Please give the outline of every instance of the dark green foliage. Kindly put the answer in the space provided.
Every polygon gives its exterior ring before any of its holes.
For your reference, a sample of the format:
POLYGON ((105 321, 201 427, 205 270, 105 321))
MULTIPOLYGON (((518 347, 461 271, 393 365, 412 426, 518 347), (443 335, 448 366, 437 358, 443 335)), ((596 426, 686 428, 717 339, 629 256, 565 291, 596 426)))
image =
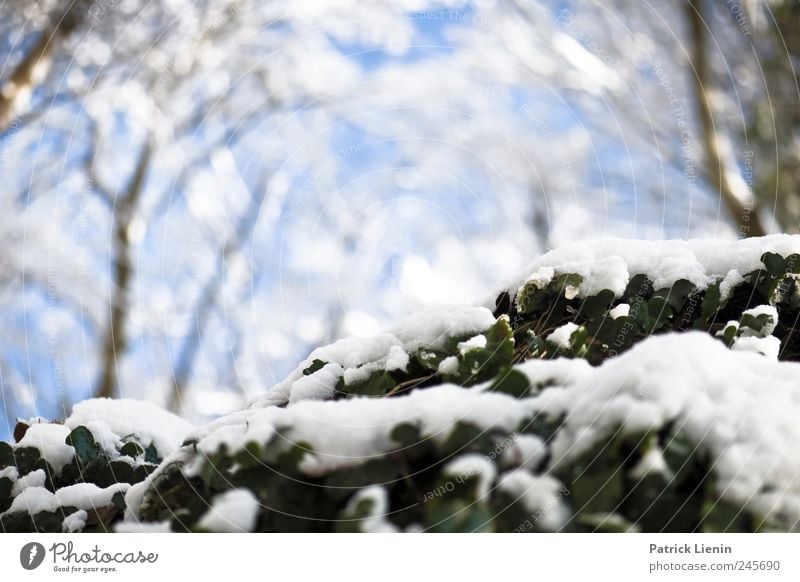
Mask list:
MULTIPOLYGON (((153 472, 161 461, 161 456, 151 443, 145 449, 132 434, 124 439, 124 444, 112 455, 98 445, 90 429, 84 426, 78 426, 68 434, 64 442, 74 448, 74 457, 57 473, 36 448, 27 446, 12 446, 6 443, 0 443, 0 470, 13 466, 20 477, 40 469, 45 473, 45 486, 51 493, 65 487, 82 483, 91 483, 103 489, 118 483, 134 484, 142 481, 153 472)), ((54 511, 44 511, 31 515, 25 512, 6 513, 0 517, 0 531, 9 532, 37 531, 42 532, 61 532, 64 518, 78 510, 73 507, 61 507, 54 511)), ((93 508, 88 513, 85 531, 110 531, 112 523, 121 516, 125 508, 123 495, 118 492, 113 497, 112 505, 104 508, 93 508)), ((13 485, 13 479, 0 477, 0 513, 6 512, 12 503, 10 492, 13 485)))
MULTIPOLYGON (((800 313, 800 293, 797 288, 797 277, 800 272, 800 256, 794 255, 785 258, 773 253, 765 253, 762 259, 765 268, 745 275, 744 282, 733 288, 728 298, 722 299, 719 280, 702 291, 688 280, 677 280, 671 288, 658 289, 643 275, 636 275, 630 281, 624 293, 617 299, 610 290, 601 290, 595 295, 584 298, 569 298, 563 290, 580 284, 582 278, 575 274, 558 274, 548 286, 538 281, 525 284, 508 311, 518 345, 526 348, 516 359, 564 357, 583 357, 594 365, 620 353, 653 334, 698 329, 707 331, 713 335, 723 330, 728 321, 735 320, 754 331, 759 331, 767 324, 767 316, 742 315, 745 310, 761 305, 772 305, 778 309, 780 321, 774 333, 781 341, 781 360, 800 360, 800 337, 793 333, 794 324, 800 313), (573 335, 567 350, 545 339, 554 329, 571 322, 578 324, 582 330, 573 335), (630 305, 629 315, 612 319, 607 312, 622 303, 630 305)), ((719 337, 729 345, 735 337, 729 332, 719 337)))
MULTIPOLYGON (((400 530, 411 527, 431 531, 543 531, 549 511, 558 511, 562 531, 760 531, 782 528, 723 498, 714 477, 714 460, 675 426, 664 426, 657 432, 632 433, 615 428, 565 463, 554 462, 552 444, 565 429, 564 419, 536 412, 511 432, 459 421, 444 434, 425 434, 413 418, 389 428, 391 451, 310 470, 303 464, 316 454, 308 444, 294 441, 290 426, 263 442, 249 442, 242 449, 230 450, 224 444, 211 453, 201 451, 196 440, 183 443, 192 471, 184 461, 162 465, 145 490, 137 516, 143 522, 168 521, 174 531, 200 531, 199 520, 219 495, 236 487, 251 491, 264 507, 257 515, 256 531, 362 531, 377 519, 400 530), (562 486, 554 506, 533 510, 498 483, 511 469, 556 479, 562 486), (448 464, 464 455, 476 455, 494 467, 487 485, 479 474, 454 474, 448 464), (515 448, 519 439, 543 443, 535 462, 521 459, 515 448), (377 485, 389 506, 386 516, 376 504, 373 487, 377 485), (653 454, 661 463, 642 464, 653 454)), ((775 325, 773 334, 781 340, 781 360, 800 360, 800 343, 793 329, 800 313, 800 298, 796 278, 800 270, 800 256, 783 257, 767 252, 762 258, 763 268, 749 274, 722 299, 722 280, 700 289, 686 279, 659 290, 643 275, 635 275, 619 298, 607 288, 589 297, 580 297, 581 275, 561 272, 548 284, 538 281, 527 282, 515 297, 506 291, 497 298, 494 324, 481 333, 486 338, 451 337, 434 348, 423 347, 410 354, 405 370, 372 369, 358 382, 338 381, 334 398, 391 398, 445 382, 506 395, 512 399, 529 399, 545 389, 558 390, 564 380, 557 377, 531 380, 515 365, 529 359, 581 358, 596 366, 652 335, 674 331, 703 330, 730 346, 743 334, 763 336, 775 325), (557 345, 547 337, 566 323, 577 324, 565 345, 557 345), (779 319, 744 312, 761 304, 776 307, 779 319), (623 303, 630 307, 627 315, 610 316, 610 311, 623 303)), ((147 478, 162 461, 156 448, 126 436, 115 455, 101 449, 87 427, 77 427, 67 438, 76 455, 57 476, 36 449, 0 443, 0 469, 15 465, 21 476, 42 467, 50 491, 82 481, 105 487, 114 483, 137 483, 147 478)), ((76 508, 61 508, 54 512, 4 514, 0 520, 4 531, 61 531, 62 520, 76 508)), ((124 511, 124 498, 117 494, 111 506, 91 515, 85 531, 106 531, 124 511)), ((12 478, 0 478, 0 513, 9 507, 12 478)), ((316 358, 302 373, 313 377, 328 363, 316 358)))

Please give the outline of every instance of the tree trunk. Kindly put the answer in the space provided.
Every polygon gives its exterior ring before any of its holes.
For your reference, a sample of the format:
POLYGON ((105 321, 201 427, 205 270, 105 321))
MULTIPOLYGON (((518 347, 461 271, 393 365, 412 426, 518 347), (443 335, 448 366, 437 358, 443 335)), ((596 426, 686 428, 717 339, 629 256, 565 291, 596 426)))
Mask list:
POLYGON ((111 260, 114 265, 109 317, 101 349, 101 369, 97 386, 94 392, 95 397, 116 397, 119 389, 118 372, 118 357, 122 355, 126 348, 126 323, 128 315, 128 302, 133 271, 129 233, 131 224, 136 214, 138 204, 146 184, 153 153, 153 145, 149 142, 144 145, 133 174, 123 197, 116 203, 113 214, 113 235, 111 260))
POLYGON ((706 50, 706 22, 703 15, 702 0, 688 0, 685 8, 690 37, 691 62, 694 68, 693 81, 697 114, 701 123, 701 142, 707 162, 706 175, 713 187, 718 191, 734 225, 742 236, 764 236, 766 232, 757 213, 754 196, 742 179, 736 180, 733 174, 736 170, 729 167, 728 162, 722 159, 721 149, 721 140, 725 138, 717 129, 714 120, 713 88, 712 77, 706 50))
POLYGON ((43 79, 59 46, 80 24, 86 16, 88 7, 88 0, 70 0, 69 5, 53 17, 49 26, 40 32, 36 41, 17 65, 10 77, 2 86, 0 93, 0 134, 8 130, 13 121, 20 102, 24 96, 30 94, 43 79))

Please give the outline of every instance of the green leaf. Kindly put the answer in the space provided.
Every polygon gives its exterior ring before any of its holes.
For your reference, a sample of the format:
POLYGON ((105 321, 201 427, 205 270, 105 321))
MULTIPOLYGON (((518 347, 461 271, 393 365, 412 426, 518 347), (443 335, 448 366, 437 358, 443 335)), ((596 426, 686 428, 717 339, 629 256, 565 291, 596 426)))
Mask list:
POLYGON ((418 443, 422 440, 422 436, 420 428, 416 425, 408 423, 401 423, 394 427, 389 435, 392 441, 397 443, 402 447, 412 446, 418 443))
POLYGON ((459 365, 459 376, 455 381, 466 382, 471 382, 487 380, 497 375, 502 370, 506 369, 511 365, 514 355, 515 344, 509 318, 502 315, 484 334, 486 338, 486 346, 482 348, 471 349, 462 355, 459 365))
POLYGON ((696 291, 697 287, 693 283, 685 279, 680 279, 673 284, 666 292, 666 299, 673 311, 678 312, 683 308, 690 295, 696 291))
POLYGON ((727 325, 723 331, 723 339, 726 345, 729 347, 733 344, 733 342, 736 337, 739 328, 735 325, 727 325))
POLYGON ((14 464, 17 468, 20 477, 21 476, 25 475, 36 469, 36 465, 40 458, 40 452, 37 448, 31 447, 17 447, 14 451, 14 464))
POLYGON ((763 332, 764 328, 773 324, 773 318, 768 314, 763 313, 756 316, 749 314, 744 314, 741 316, 739 329, 741 333, 742 328, 748 328, 754 332, 760 337, 765 337, 763 332))
POLYGON ((388 458, 371 460, 359 465, 332 473, 323 480, 324 486, 328 489, 326 493, 335 500, 340 501, 349 497, 357 490, 372 485, 379 485, 390 486, 398 477, 398 464, 388 458))
POLYGON ((695 323, 695 327, 701 329, 707 326, 716 315, 722 306, 720 284, 718 281, 709 286, 705 292, 701 306, 700 316, 695 323))
POLYGON ((343 386, 343 391, 347 394, 365 396, 382 396, 386 394, 398 384, 388 372, 378 372, 371 375, 367 380, 353 384, 343 386))
POLYGON ((341 533, 358 533, 362 532, 363 521, 372 516, 374 509, 374 499, 365 497, 358 500, 357 503, 351 503, 347 505, 338 518, 336 525, 336 532, 341 533))
POLYGON ((748 533, 758 530, 752 515, 745 508, 740 505, 712 497, 705 500, 701 509, 702 531, 706 533, 729 533, 733 532, 748 533))
POLYGON ((103 489, 116 483, 132 483, 134 480, 134 469, 131 465, 124 461, 113 460, 115 461, 99 463, 96 469, 92 468, 85 471, 85 476, 86 480, 94 483, 103 489))
POLYGON ((153 442, 144 451, 145 455, 144 460, 149 463, 154 463, 156 464, 161 462, 161 458, 153 442))
POLYGON ((8 443, 0 441, 0 469, 6 468, 6 467, 14 465, 14 460, 13 449, 8 443))
POLYGON ((650 331, 656 331, 661 329, 670 319, 673 315, 673 311, 666 299, 659 297, 652 297, 647 304, 647 309, 649 317, 649 321, 651 326, 650 331))
POLYGON ((13 481, 5 476, 0 479, 0 508, 2 508, 4 503, 9 499, 10 493, 13 486, 13 481))
POLYGON ((556 276, 550 286, 555 292, 556 296, 562 296, 570 300, 577 296, 578 290, 583 281, 583 277, 581 275, 572 273, 564 273, 556 276))
POLYGON ((328 363, 320 359, 316 359, 312 361, 311 365, 306 368, 302 371, 303 375, 308 376, 322 369, 328 363))
POLYGON ((134 441, 129 441, 123 445, 120 449, 120 454, 136 460, 140 456, 144 455, 145 451, 143 447, 138 443, 134 441))
POLYGON ((597 294, 587 298, 582 302, 579 311, 580 315, 589 319, 593 319, 599 317, 605 313, 613 302, 615 298, 614 292, 608 289, 603 289, 597 294))
POLYGON ((800 254, 794 253, 786 257, 785 262, 785 268, 787 273, 800 274, 800 254))
POLYGON ((638 299, 641 300, 646 300, 653 294, 653 287, 652 282, 648 279, 646 275, 638 274, 631 278, 622 297, 623 301, 631 304, 638 299))
POLYGON ((530 383, 527 377, 522 373, 513 369, 511 369, 506 372, 500 374, 490 387, 489 391, 499 392, 508 394, 517 398, 522 398, 528 395, 530 387, 530 383))
POLYGON ((100 448, 96 443, 92 434, 86 426, 79 426, 72 430, 65 440, 66 444, 74 447, 76 456, 82 464, 87 464, 92 460, 98 457, 100 453, 100 448))
POLYGON ((444 354, 428 350, 421 350, 414 354, 413 358, 419 365, 423 369, 429 371, 436 372, 441 361, 448 357, 444 354))

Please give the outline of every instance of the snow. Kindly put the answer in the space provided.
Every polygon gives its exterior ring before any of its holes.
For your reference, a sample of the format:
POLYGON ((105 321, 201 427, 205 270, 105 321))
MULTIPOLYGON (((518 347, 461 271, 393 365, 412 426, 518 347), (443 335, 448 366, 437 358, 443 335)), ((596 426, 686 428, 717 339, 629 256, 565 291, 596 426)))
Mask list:
POLYGON ((579 327, 578 325, 572 322, 568 322, 550 333, 546 338, 549 341, 553 342, 562 348, 569 349, 571 336, 579 327))
POLYGON ((342 367, 336 363, 328 363, 324 367, 313 374, 300 378, 293 383, 292 389, 289 402, 291 403, 301 400, 323 400, 333 398, 336 386, 343 373, 342 367))
POLYGON ((249 407, 257 408, 296 403, 303 400, 329 398, 333 393, 336 383, 341 376, 348 385, 366 380, 372 373, 384 371, 406 370, 411 355, 422 349, 438 351, 444 350, 447 339, 453 337, 471 337, 473 343, 467 347, 479 347, 481 334, 496 322, 490 310, 483 307, 465 306, 444 306, 421 312, 401 320, 389 332, 366 338, 346 338, 329 345, 315 349, 286 379, 269 389, 250 403, 249 407), (326 362, 327 366, 306 377, 302 371, 309 368, 315 360, 326 362))
POLYGON ((508 462, 508 464, 531 470, 536 470, 547 457, 547 448, 545 443, 540 437, 530 434, 517 435, 510 447, 506 450, 503 456, 503 460, 508 462))
POLYGON ((89 510, 104 507, 111 505, 113 496, 118 492, 125 493, 131 485, 125 484, 114 484, 106 488, 102 488, 90 483, 80 483, 59 489, 54 493, 41 486, 31 486, 26 488, 14 498, 5 515, 20 511, 24 511, 33 514, 43 511, 54 511, 60 507, 70 506, 85 510, 89 510))
POLYGON ((729 299, 734 288, 744 282, 744 276, 736 269, 731 269, 720 283, 720 295, 722 301, 729 299))
MULTIPOLYGON (((166 464, 162 464, 147 480, 131 485, 125 495, 125 520, 135 520, 141 506, 142 500, 153 477, 161 473, 162 468, 166 464)), ((181 453, 174 453, 173 456, 179 454, 181 453)))
MULTIPOLYGON (((82 423, 91 433, 97 445, 111 457, 115 457, 118 449, 123 445, 121 435, 113 431, 109 424, 102 420, 90 420, 82 423)), ((142 443, 145 447, 149 444, 142 443)))
POLYGON ((192 427, 187 421, 162 409, 150 402, 127 399, 110 399, 100 398, 89 400, 76 404, 70 417, 64 423, 70 430, 83 425, 91 430, 96 439, 100 439, 108 452, 113 452, 112 445, 117 445, 115 441, 129 435, 135 435, 146 449, 152 442, 162 456, 168 455, 182 444, 192 427))
POLYGON ((484 349, 487 344, 487 339, 484 334, 480 334, 473 337, 466 341, 458 343, 457 347, 460 353, 463 355, 470 351, 478 349, 484 349))
POLYGON ((461 456, 449 462, 444 468, 443 473, 448 476, 453 477, 458 481, 462 481, 477 476, 478 480, 477 485, 477 498, 480 499, 488 495, 490 489, 496 477, 496 471, 494 463, 487 456, 474 453, 470 453, 461 456))
POLYGON ((63 467, 71 461, 74 456, 74 448, 65 442, 71 430, 62 424, 52 423, 36 423, 29 426, 24 436, 15 447, 34 447, 40 451, 41 455, 52 467, 56 474, 60 474, 63 467))
POLYGON ((252 532, 255 528, 259 510, 261 505, 252 492, 246 489, 232 489, 216 496, 213 500, 212 505, 197 523, 197 527, 206 531, 230 533, 243 532, 252 532))
POLYGON ((385 371, 390 372, 398 370, 406 372, 410 359, 409 355, 399 346, 392 346, 389 350, 386 360, 385 371))
POLYGON ((630 476, 635 479, 642 479, 647 476, 653 474, 660 474, 672 479, 672 474, 663 456, 663 451, 657 446, 652 446, 642 457, 634 468, 630 472, 630 476))
POLYGON ((105 488, 101 488, 94 484, 90 483, 80 483, 59 489, 54 493, 59 506, 72 506, 86 510, 104 507, 111 505, 113 496, 119 492, 124 494, 128 489, 130 485, 126 483, 116 483, 105 488))
POLYGON ((359 503, 367 499, 372 501, 369 515, 360 521, 360 529, 365 533, 396 533, 397 527, 386 519, 386 515, 389 509, 389 502, 388 495, 384 487, 375 485, 360 490, 352 497, 348 503, 345 513, 353 513, 359 503))
POLYGON ((449 356, 441 361, 437 369, 438 373, 446 376, 449 375, 457 375, 459 367, 459 362, 458 357, 454 356, 449 356))
POLYGON ((249 441, 266 442, 276 428, 291 428, 291 439, 295 442, 306 442, 315 450, 304 457, 300 468, 308 474, 314 475, 359 464, 375 456, 395 451, 397 445, 389 438, 393 428, 400 423, 411 423, 419 427, 423 435, 444 442, 458 421, 469 422, 483 428, 501 428, 512 431, 532 413, 533 401, 518 400, 508 395, 480 390, 466 390, 450 383, 438 386, 414 391, 406 395, 388 399, 360 397, 337 401, 302 401, 286 408, 273 407, 248 409, 214 421, 196 431, 192 436, 198 440, 197 447, 201 453, 213 454, 223 442, 233 454, 249 441))
POLYGON ((774 361, 778 361, 781 347, 780 339, 774 336, 761 337, 749 336, 744 335, 735 339, 731 347, 732 350, 739 351, 746 351, 758 353, 774 361))
POLYGON ((759 331, 752 330, 745 326, 740 333, 744 337, 753 336, 764 337, 771 335, 774 331, 777 325, 779 318, 777 310, 774 306, 768 305, 762 305, 744 311, 741 316, 750 315, 756 318, 760 316, 765 315, 769 318, 769 322, 759 331))
MULTIPOLYGON (((514 367, 543 391, 521 399, 488 390, 490 382, 468 389, 448 384, 417 390, 391 399, 359 397, 336 401, 300 400, 287 407, 251 408, 228 415, 199 428, 189 436, 197 440, 198 454, 188 447, 175 452, 168 462, 191 462, 183 469, 188 475, 202 466, 206 455, 215 453, 223 443, 233 455, 250 441, 266 443, 277 431, 286 442, 307 442, 312 449, 300 462, 300 470, 310 476, 320 476, 335 470, 352 467, 397 450, 389 434, 400 422, 418 426, 422 437, 443 443, 458 422, 472 423, 483 429, 494 428, 514 432, 521 422, 540 412, 551 418, 564 418, 564 423, 551 442, 549 452, 538 436, 516 434, 499 459, 520 468, 501 477, 502 486, 518 493, 527 505, 539 512, 540 528, 557 529, 565 517, 559 501, 560 485, 550 477, 531 474, 535 470, 553 471, 620 430, 624 434, 654 433, 668 425, 714 458, 715 481, 720 497, 745 505, 757 513, 791 524, 800 519, 800 426, 795 420, 800 416, 800 364, 774 361, 760 355, 726 348, 722 342, 700 331, 653 336, 595 368, 582 359, 531 360, 514 367)), ((482 493, 494 479, 492 459, 468 454, 447 464, 448 475, 480 474, 482 493)), ((637 478, 666 468, 662 454, 652 444, 631 474, 637 478)), ((129 505, 126 520, 135 519, 141 496, 154 474, 144 483, 131 487, 125 498, 129 505)))
POLYGON ((59 507, 54 494, 44 487, 39 486, 37 487, 29 487, 24 490, 14 498, 10 506, 2 515, 23 511, 33 514, 43 511, 54 511, 59 507))
POLYGON ((17 468, 13 466, 10 466, 0 470, 0 478, 7 478, 13 482, 18 479, 18 472, 17 468))
POLYGON ((532 385, 564 385, 590 375, 594 370, 588 362, 582 359, 555 358, 542 360, 534 359, 526 361, 514 367, 515 370, 524 374, 532 385))
POLYGON ((436 351, 444 350, 447 339, 451 337, 473 336, 486 330, 495 323, 495 319, 490 310, 482 307, 466 306, 443 306, 432 309, 426 310, 401 320, 393 330, 394 335, 402 342, 407 352, 412 353, 424 348, 436 351))
POLYGON ((46 472, 42 469, 38 469, 30 472, 23 476, 18 478, 13 484, 11 491, 11 496, 17 496, 25 489, 29 487, 44 487, 46 480, 46 472))
POLYGON ((569 273, 580 274, 583 278, 578 295, 585 297, 595 294, 602 289, 611 289, 618 298, 624 291, 631 278, 639 274, 647 275, 657 289, 668 288, 681 279, 687 279, 703 290, 718 279, 724 282, 723 296, 746 274, 763 267, 760 258, 766 252, 774 252, 784 256, 800 252, 800 237, 780 234, 765 237, 730 240, 695 239, 691 240, 645 241, 610 238, 577 242, 552 251, 534 260, 516 276, 507 281, 488 297, 485 306, 493 308, 497 296, 504 290, 514 294, 529 280, 544 281, 552 268, 554 275, 569 273))
POLYGON ((800 427, 796 421, 800 413, 800 364, 772 361, 757 354, 729 350, 720 342, 700 331, 650 337, 617 358, 609 359, 591 373, 575 379, 562 388, 549 388, 535 399, 540 410, 555 417, 565 414, 565 423, 554 439, 551 451, 554 465, 568 463, 597 442, 601 442, 620 427, 624 434, 655 431, 671 421, 679 432, 713 455, 719 493, 724 497, 746 505, 763 515, 776 515, 793 523, 800 518, 800 458, 795 454, 800 446, 800 427))
POLYGON ((537 529, 554 532, 563 526, 568 520, 570 513, 562 501, 566 490, 559 480, 549 475, 534 476, 523 469, 515 469, 503 474, 499 479, 498 488, 508 493, 522 502, 531 514, 529 520, 537 529))
POLYGON ((621 303, 609 311, 609 316, 613 319, 620 317, 624 317, 629 315, 630 311, 630 305, 626 303, 621 303))
POLYGON ((87 512, 84 510, 78 510, 65 517, 62 523, 62 532, 67 533, 72 533, 80 531, 85 527, 87 516, 87 512))
POLYGON ((539 288, 543 288, 550 284, 555 275, 555 271, 553 267, 541 267, 531 274, 525 279, 525 283, 531 283, 536 284, 539 288))

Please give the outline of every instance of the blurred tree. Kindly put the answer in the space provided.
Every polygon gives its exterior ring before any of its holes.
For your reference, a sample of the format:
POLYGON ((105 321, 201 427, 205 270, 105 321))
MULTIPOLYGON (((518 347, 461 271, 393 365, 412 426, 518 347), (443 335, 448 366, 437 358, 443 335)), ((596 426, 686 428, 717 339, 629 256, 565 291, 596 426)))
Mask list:
POLYGON ((751 30, 753 48, 764 85, 763 95, 756 100, 748 116, 748 123, 745 136, 753 151, 754 186, 762 211, 773 219, 782 232, 800 233, 800 127, 800 84, 798 77, 800 62, 800 4, 792 1, 772 1, 763 6, 752 2, 746 5, 749 10, 743 13, 747 30, 751 30))
POLYGON ((700 122, 700 140, 705 161, 705 175, 721 198, 729 215, 743 236, 764 236, 766 231, 757 212, 754 212, 756 204, 752 191, 740 174, 740 169, 731 166, 730 156, 732 149, 727 140, 726 129, 719 125, 716 103, 717 91, 710 62, 707 37, 709 33, 708 24, 704 15, 704 0, 687 0, 685 9, 689 32, 689 47, 693 76, 695 108, 700 122))
POLYGON ((70 0, 58 3, 49 10, 42 7, 52 3, 38 2, 30 6, 13 3, 5 10, 15 12, 10 19, 15 20, 14 16, 19 16, 19 10, 34 11, 27 17, 33 16, 42 21, 40 29, 35 32, 19 61, 0 89, 0 133, 5 132, 14 118, 15 112, 35 89, 37 84, 45 78, 54 60, 54 54, 59 51, 66 38, 85 22, 92 0, 70 0))
POLYGON ((387 322, 429 302, 467 302, 536 252, 581 237, 613 234, 640 237, 731 236, 778 228, 766 219, 774 207, 777 221, 792 229, 795 106, 796 79, 775 47, 797 15, 779 3, 746 4, 754 34, 747 36, 729 5, 681 0, 660 3, 419 0, 199 1, 50 0, 0 5, 1 96, 0 101, 0 202, 6 218, 0 231, 5 248, 0 334, 6 415, 43 413, 86 394, 138 396, 160 401, 199 419, 230 409, 278 378, 313 346, 342 335, 374 332, 387 322), (764 168, 771 163, 787 170, 773 186, 764 168), (747 152, 753 149, 757 179, 748 185, 747 152), (767 87, 779 106, 764 105, 767 87))

